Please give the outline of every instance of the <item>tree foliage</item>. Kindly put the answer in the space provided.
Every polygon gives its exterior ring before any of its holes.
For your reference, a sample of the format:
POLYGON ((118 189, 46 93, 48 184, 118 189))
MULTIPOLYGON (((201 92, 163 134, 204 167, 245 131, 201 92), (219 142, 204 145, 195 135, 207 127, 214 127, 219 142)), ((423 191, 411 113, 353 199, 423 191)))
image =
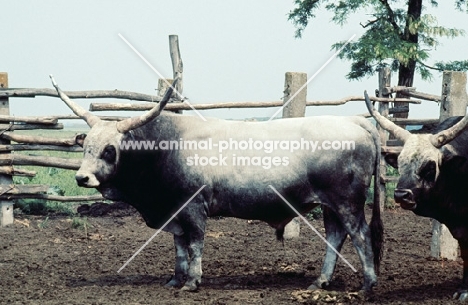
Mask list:
MULTIPOLYGON (((433 7, 438 7, 438 0, 408 0, 404 1, 392 0, 371 0, 361 1, 357 0, 341 1, 319 0, 295 0, 295 8, 289 13, 288 17, 296 26, 296 37, 300 37, 310 21, 321 8, 333 12, 332 21, 340 25, 344 25, 351 14, 360 11, 366 12, 370 19, 360 24, 367 30, 357 41, 347 44, 339 56, 351 61, 351 70, 346 76, 350 79, 359 79, 363 77, 372 75, 383 66, 389 66, 394 71, 399 71, 400 85, 412 85, 413 73, 418 72, 423 79, 431 79, 431 70, 468 70, 468 60, 460 61, 438 62, 431 66, 426 63, 430 55, 430 51, 439 46, 439 38, 444 37, 453 38, 465 35, 465 31, 461 29, 443 27, 438 25, 436 17, 432 15, 424 13, 425 9, 424 3, 433 7)), ((455 0, 454 9, 463 12, 468 12, 468 0, 455 0)), ((342 41, 332 45, 332 49, 338 50, 346 43, 342 41)))

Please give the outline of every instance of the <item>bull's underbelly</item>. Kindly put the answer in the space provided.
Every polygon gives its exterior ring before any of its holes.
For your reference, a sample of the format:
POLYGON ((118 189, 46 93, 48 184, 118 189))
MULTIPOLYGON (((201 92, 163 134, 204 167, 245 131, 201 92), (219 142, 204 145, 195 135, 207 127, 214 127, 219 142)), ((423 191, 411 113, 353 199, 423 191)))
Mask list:
MULTIPOLYGON (((222 208, 220 209, 214 208, 213 213, 208 216, 212 217, 219 216, 228 217, 232 217, 251 220, 259 220, 264 221, 274 226, 284 223, 297 216, 298 216, 285 202, 263 202, 258 204, 232 207, 229 209, 222 208)), ((307 213, 320 204, 319 202, 305 202, 300 204, 294 203, 296 209, 298 209, 300 214, 307 213)))
POLYGON ((206 199, 206 203, 208 216, 221 216, 260 220, 272 223, 279 223, 297 216, 288 204, 292 205, 295 209, 301 213, 305 213, 311 210, 318 205, 327 202, 327 193, 320 190, 315 191, 313 186, 307 180, 300 184, 288 184, 283 181, 276 181, 254 182, 252 181, 250 185, 245 183, 237 185, 233 185, 229 188, 224 188, 221 190, 213 188, 212 196, 206 199), (275 191, 285 198, 283 200, 275 191))

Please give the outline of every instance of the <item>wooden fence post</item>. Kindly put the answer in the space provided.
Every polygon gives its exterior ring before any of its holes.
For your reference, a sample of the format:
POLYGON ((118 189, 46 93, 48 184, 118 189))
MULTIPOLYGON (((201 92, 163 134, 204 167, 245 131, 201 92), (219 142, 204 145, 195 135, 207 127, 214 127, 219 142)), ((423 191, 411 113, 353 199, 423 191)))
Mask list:
MULTIPOLYGON (((172 63, 173 71, 173 79, 158 79, 158 95, 163 97, 169 85, 168 83, 172 84, 174 79, 178 78, 178 82, 175 88, 177 92, 174 92, 170 101, 171 102, 178 102, 182 100, 181 96, 183 89, 183 64, 180 53, 178 35, 169 35, 169 41, 170 55, 172 63)), ((184 111, 180 110, 174 110, 173 112, 181 114, 184 111)))
MULTIPOLYGON (((390 68, 386 67, 379 70, 379 97, 389 97, 389 95, 383 92, 387 92, 386 88, 391 86, 391 72, 390 68)), ((380 181, 379 187, 380 189, 380 210, 383 211, 385 206, 386 198, 386 183, 380 177, 386 176, 387 166, 386 161, 381 157, 380 166, 380 175, 382 176, 377 178, 376 181, 380 181)), ((386 146, 389 138, 388 132, 381 128, 379 124, 377 124, 377 128, 380 136, 382 146, 386 146)), ((387 102, 379 102, 378 112, 384 117, 388 117, 389 113, 389 106, 387 102)))
MULTIPOLYGON (((305 115, 307 91, 307 87, 301 88, 307 83, 307 74, 298 72, 287 72, 285 75, 285 81, 283 105, 283 118, 304 117, 305 115)), ((300 229, 300 220, 298 216, 285 226, 284 239, 290 239, 299 237, 300 229)))
POLYGON ((455 116, 463 116, 466 114, 467 102, 468 104, 467 98, 468 99, 466 90, 467 82, 467 77, 466 72, 448 71, 443 72, 442 91, 440 109, 440 122, 441 122, 450 117, 455 116))
MULTIPOLYGON (((173 69, 173 79, 179 79, 175 89, 181 94, 183 90, 183 64, 180 53, 178 35, 169 35, 169 39, 170 55, 172 63, 173 69)), ((179 94, 175 93, 173 97, 177 100, 182 100, 179 94)))
POLYGON ((307 83, 307 74, 298 72, 287 72, 285 75, 285 83, 283 103, 284 103, 283 112, 283 118, 304 117, 305 115, 307 92, 307 87, 304 87, 299 93, 298 90, 307 83))
MULTIPOLYGON (((465 72, 445 71, 443 74, 442 91, 440 109, 440 122, 452 116, 464 116, 466 113, 466 109, 468 102, 468 98, 466 90, 467 82, 467 76, 465 72)), ((458 259, 458 244, 457 240, 453 238, 446 226, 433 219, 432 228, 431 255, 437 258, 446 258, 452 260, 458 259)))
POLYGON ((169 86, 169 84, 172 84, 173 80, 174 79, 158 79, 158 96, 162 97, 164 96, 166 91, 169 86))
MULTIPOLYGON (((0 200, 0 227, 2 227, 14 223, 13 212, 13 202, 9 200, 0 200)), ((9 115, 9 101, 8 97, 0 97, 0 115, 9 115)), ((8 88, 8 74, 4 72, 0 72, 0 88, 8 88)), ((0 184, 12 185, 12 176, 7 174, 0 174, 0 184)), ((7 124, 0 124, 0 129, 3 130, 7 129, 10 126, 7 124)), ((6 140, 0 139, 0 144, 10 144, 10 141, 6 140)), ((11 152, 7 152, 8 155, 11 152)))

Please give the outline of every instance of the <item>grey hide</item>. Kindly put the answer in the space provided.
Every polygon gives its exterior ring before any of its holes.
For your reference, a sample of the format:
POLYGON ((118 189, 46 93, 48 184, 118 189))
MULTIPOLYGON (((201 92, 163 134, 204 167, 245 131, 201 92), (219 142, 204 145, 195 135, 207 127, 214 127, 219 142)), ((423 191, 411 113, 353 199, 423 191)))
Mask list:
MULTIPOLYGON (((99 121, 93 124, 88 134, 77 137, 77 142, 84 146, 83 162, 75 177, 80 186, 97 188, 107 199, 124 201, 135 207, 141 214, 149 227, 157 229, 201 187, 206 186, 164 229, 174 234, 175 252, 175 273, 167 285, 192 291, 197 290, 202 278, 202 268, 201 263, 207 217, 220 216, 262 220, 277 230, 277 236, 281 238, 284 227, 295 215, 268 185, 271 185, 302 213, 306 213, 318 205, 323 205, 327 241, 339 251, 349 235, 361 261, 364 277, 363 291, 370 292, 376 283, 376 274, 381 256, 383 230, 378 205, 379 191, 375 192, 372 220, 369 227, 365 221, 364 206, 368 188, 374 173, 379 177, 380 140, 375 127, 363 117, 337 117, 331 116, 275 120, 270 122, 242 122, 208 118, 206 122, 197 117, 162 112, 162 114, 129 131, 120 132, 116 122, 99 121), (292 152, 278 148, 271 152, 252 149, 227 149, 221 152, 217 146, 212 149, 122 149, 122 143, 153 143, 160 144, 172 141, 211 141, 215 144, 225 141, 240 141, 316 141, 321 144, 325 141, 351 141, 355 143, 354 149, 326 150, 327 146, 315 151, 303 149, 292 152), (218 160, 219 164, 203 166, 194 164, 197 155, 200 160, 218 160), (252 158, 250 166, 243 164, 237 157, 252 158), (267 160, 273 161, 268 169, 267 160)), ((337 256, 328 246, 320 277, 308 288, 314 289, 328 286, 334 272, 337 256)), ((303 248, 310 253, 314 249, 303 248)))

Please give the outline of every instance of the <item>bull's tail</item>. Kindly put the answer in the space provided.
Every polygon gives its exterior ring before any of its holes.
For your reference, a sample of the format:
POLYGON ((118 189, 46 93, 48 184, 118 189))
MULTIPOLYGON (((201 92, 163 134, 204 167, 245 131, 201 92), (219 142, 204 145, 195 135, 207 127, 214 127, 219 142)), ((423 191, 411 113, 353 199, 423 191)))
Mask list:
POLYGON ((380 138, 377 134, 377 137, 373 137, 376 144, 376 158, 374 174, 374 192, 372 218, 370 223, 371 237, 371 243, 374 256, 374 260, 375 272, 379 274, 380 263, 383 256, 384 232, 383 223, 381 219, 380 204, 380 196, 386 196, 380 193, 380 169, 381 151, 380 138))

